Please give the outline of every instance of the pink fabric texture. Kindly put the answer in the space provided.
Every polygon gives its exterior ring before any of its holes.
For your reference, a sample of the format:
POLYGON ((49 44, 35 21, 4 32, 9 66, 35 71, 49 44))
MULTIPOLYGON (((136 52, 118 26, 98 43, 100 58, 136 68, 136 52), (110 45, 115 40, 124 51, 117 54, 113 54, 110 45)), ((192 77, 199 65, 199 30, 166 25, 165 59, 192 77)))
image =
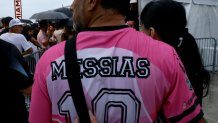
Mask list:
MULTIPOLYGON (((85 31, 78 34, 77 39, 77 48, 78 62, 81 67, 81 73, 82 83, 88 107, 95 115, 99 123, 107 122, 112 123, 124 122, 127 123, 152 123, 157 120, 160 114, 163 114, 168 122, 175 122, 184 123, 193 120, 202 113, 193 90, 186 75, 182 64, 173 48, 166 44, 160 41, 154 40, 146 35, 131 28, 125 28, 113 31, 85 31)), ((33 85, 29 119, 30 123, 65 123, 73 122, 77 114, 74 106, 72 100, 67 79, 66 78, 64 55, 65 41, 52 47, 46 52, 43 55, 37 64, 34 79, 34 85, 33 85)))

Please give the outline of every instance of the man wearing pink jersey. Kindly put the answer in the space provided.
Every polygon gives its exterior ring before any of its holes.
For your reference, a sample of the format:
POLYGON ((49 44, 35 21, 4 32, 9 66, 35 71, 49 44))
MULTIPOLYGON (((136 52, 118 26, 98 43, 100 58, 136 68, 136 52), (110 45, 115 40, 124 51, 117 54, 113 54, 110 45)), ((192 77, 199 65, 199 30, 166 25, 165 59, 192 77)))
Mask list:
MULTIPOLYGON (((187 77, 183 66, 174 49, 170 46, 162 42, 155 40, 140 32, 125 25, 125 16, 129 9, 129 0, 74 0, 71 7, 73 11, 73 18, 76 29, 80 30, 76 38, 77 60, 81 70, 80 73, 83 89, 88 108, 96 117, 97 123, 151 123, 160 121, 174 123, 205 123, 202 110, 187 77)), ((61 43, 51 48, 43 54, 37 65, 34 78, 34 85, 33 85, 29 119, 30 123, 73 123, 77 116, 76 112, 69 88, 66 72, 64 50, 66 41, 61 43)))

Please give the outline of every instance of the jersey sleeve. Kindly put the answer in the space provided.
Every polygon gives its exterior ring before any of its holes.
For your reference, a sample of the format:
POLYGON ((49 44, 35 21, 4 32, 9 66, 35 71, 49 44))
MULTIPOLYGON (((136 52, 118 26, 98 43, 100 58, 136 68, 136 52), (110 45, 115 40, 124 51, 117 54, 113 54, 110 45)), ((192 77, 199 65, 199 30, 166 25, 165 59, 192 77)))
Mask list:
MULTIPOLYGON (((167 121, 169 122, 176 123, 182 123, 195 122, 199 120, 203 117, 203 113, 201 109, 201 107, 187 76, 185 73, 185 70, 182 63, 179 58, 176 52, 174 50, 174 62, 173 60, 174 71, 171 76, 173 78, 170 78, 171 82, 171 89, 168 94, 164 102, 163 107, 163 112, 167 121)), ((168 65, 171 66, 172 68, 172 65, 168 65)))

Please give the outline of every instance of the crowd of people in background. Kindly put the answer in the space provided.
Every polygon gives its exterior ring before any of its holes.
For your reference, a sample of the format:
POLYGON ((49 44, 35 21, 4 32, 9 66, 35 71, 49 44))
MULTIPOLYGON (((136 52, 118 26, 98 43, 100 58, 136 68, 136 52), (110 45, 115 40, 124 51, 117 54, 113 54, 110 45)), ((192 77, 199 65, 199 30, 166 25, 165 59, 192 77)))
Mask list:
MULTIPOLYGON (((32 105, 30 108, 30 116, 25 112, 23 97, 20 98, 23 108, 21 113, 26 113, 22 116, 19 115, 20 119, 19 123, 44 123, 61 120, 73 120, 77 123, 79 119, 74 113, 76 110, 70 106, 72 100, 60 100, 65 96, 69 89, 68 84, 61 68, 58 64, 62 64, 65 57, 64 50, 66 41, 76 36, 77 53, 84 67, 84 77, 82 82, 84 87, 88 108, 93 108, 89 113, 93 122, 106 121, 102 117, 106 116, 104 109, 92 107, 90 100, 95 100, 100 92, 105 92, 109 98, 105 98, 105 102, 113 102, 112 106, 116 107, 109 110, 107 116, 111 122, 123 121, 118 116, 120 112, 115 109, 122 104, 132 107, 126 113, 127 122, 144 122, 149 123, 161 121, 162 122, 191 122, 206 123, 204 118, 202 109, 203 87, 203 81, 210 81, 210 74, 203 67, 197 45, 194 38, 188 31, 186 27, 187 23, 185 9, 180 3, 169 0, 159 0, 148 3, 141 12, 140 17, 134 13, 128 13, 129 0, 123 1, 114 5, 114 1, 92 1, 91 5, 85 4, 85 1, 75 0, 71 7, 74 13, 73 19, 55 20, 38 20, 37 22, 28 24, 24 23, 20 20, 8 16, 1 19, 2 25, 0 32, 0 40, 1 52, 5 57, 0 64, 5 64, 11 60, 7 55, 6 48, 16 53, 15 58, 22 62, 18 73, 8 64, 4 68, 8 73, 1 72, 6 78, 10 74, 19 78, 21 72, 22 79, 16 79, 24 82, 21 87, 17 88, 15 93, 21 94, 27 89, 33 92, 32 99, 32 105), (34 83, 31 73, 27 72, 28 69, 22 58, 38 51, 45 51, 51 49, 45 53, 37 65, 34 83), (55 105, 61 101, 65 101, 69 104, 63 108, 73 114, 63 118, 66 114, 61 114, 59 110, 63 104, 55 105), (79 7, 84 5, 87 11, 82 11, 79 7), (127 96, 120 95, 122 93, 128 93, 127 96), (114 64, 118 63, 123 65, 121 67, 114 64), (109 68, 113 71, 108 74, 109 68), (94 75, 95 70, 99 72, 94 75), (111 97, 111 93, 116 93, 111 97), (111 90, 104 89, 109 87, 111 90), (117 99, 116 94, 120 96, 117 99), (98 61, 98 57, 102 58, 98 61), (133 98, 129 98, 130 94, 133 98), (119 67, 120 71, 117 71, 119 67), (135 73, 134 69, 137 69, 135 73)), ((94 101, 96 107, 103 106, 94 101)), ((16 77, 10 81, 15 81, 16 77)), ((18 115, 20 113, 15 111, 18 115)))
POLYGON ((37 22, 31 23, 24 23, 20 21, 22 20, 11 18, 13 17, 8 16, 1 19, 2 25, 0 29, 0 39, 4 40, 13 44, 17 47, 23 56, 34 53, 40 50, 45 50, 56 44, 68 39, 73 36, 75 32, 73 30, 72 25, 72 21, 66 19, 64 20, 38 20, 37 22))
POLYGON ((10 92, 5 93, 1 91, 1 95, 4 99, 1 104, 8 108, 3 109, 4 114, 0 118, 5 121, 13 123, 29 123, 28 119, 29 115, 27 103, 25 98, 31 97, 32 88, 34 71, 30 71, 30 67, 25 58, 25 57, 29 57, 33 60, 32 65, 36 65, 36 60, 34 57, 34 53, 43 53, 49 48, 59 43, 72 37, 74 33, 72 26, 72 21, 68 20, 40 20, 34 23, 23 23, 20 19, 16 19, 8 16, 1 19, 2 25, 0 28, 0 52, 2 59, 0 63, 0 75, 3 81, 1 90, 5 87, 11 87, 10 92), (8 114, 14 115, 12 119, 8 114))

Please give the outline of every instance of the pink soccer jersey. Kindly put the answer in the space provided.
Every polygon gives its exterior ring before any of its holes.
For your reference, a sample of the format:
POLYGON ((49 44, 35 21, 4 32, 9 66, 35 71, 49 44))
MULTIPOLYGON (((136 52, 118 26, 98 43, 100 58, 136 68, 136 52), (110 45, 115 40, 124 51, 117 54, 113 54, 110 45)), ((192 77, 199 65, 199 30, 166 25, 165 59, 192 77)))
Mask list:
MULTIPOLYGON (((95 115, 99 123, 153 123, 162 115, 168 122, 173 122, 184 123, 196 121, 203 117, 203 113, 192 88, 187 78, 182 64, 173 48, 163 42, 155 40, 147 36, 143 32, 138 32, 131 28, 124 27, 119 29, 105 27, 103 32, 100 27, 93 31, 92 29, 80 32, 77 37, 77 49, 78 63, 80 64, 83 89, 88 107, 95 115)), ((64 52, 65 42, 56 45, 43 54, 37 65, 34 77, 34 84, 32 90, 32 94, 29 119, 30 123, 73 123, 77 114, 71 96, 67 79, 64 57, 64 52)))

